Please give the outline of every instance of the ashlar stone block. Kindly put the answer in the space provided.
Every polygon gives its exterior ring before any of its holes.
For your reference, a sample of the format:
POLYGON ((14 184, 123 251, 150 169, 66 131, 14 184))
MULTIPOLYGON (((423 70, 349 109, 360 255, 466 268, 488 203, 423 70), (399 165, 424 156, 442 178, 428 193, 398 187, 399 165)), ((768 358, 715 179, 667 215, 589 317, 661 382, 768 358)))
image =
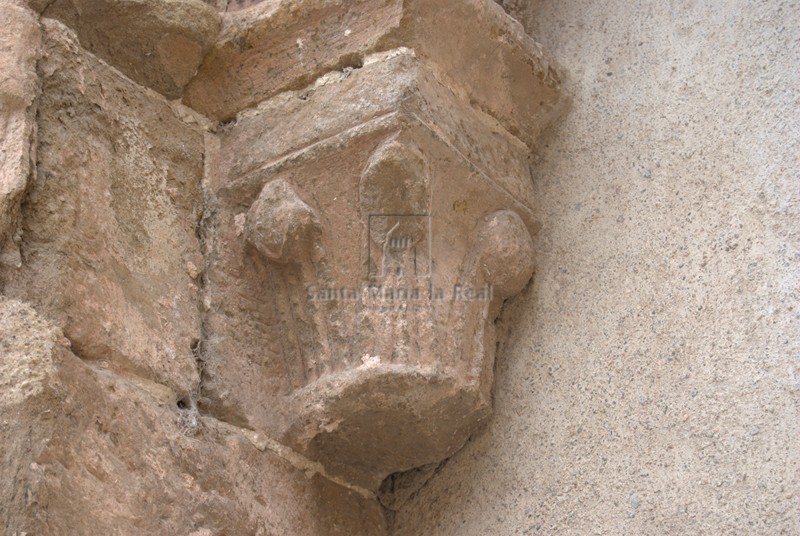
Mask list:
POLYGON ((43 16, 61 21, 75 31, 82 46, 122 72, 137 83, 154 90, 171 99, 180 98, 186 85, 195 75, 199 66, 218 34, 220 27, 219 16, 214 8, 200 0, 53 0, 43 7, 43 16))
POLYGON ((242 10, 222 14, 222 33, 186 90, 183 102, 214 119, 231 120, 238 113, 284 91, 303 88, 328 71, 358 68, 369 54, 404 47, 411 48, 436 77, 461 98, 498 120, 512 134, 532 146, 541 129, 558 113, 562 105, 559 75, 540 48, 502 8, 490 0, 306 0, 263 2, 242 10))
POLYGON ((43 92, 39 99, 37 166, 25 199, 21 229, 22 268, 10 267, 0 270, 0 284, 5 295, 29 302, 63 328, 75 352, 85 359, 106 363, 117 372, 136 374, 170 386, 180 395, 195 390, 199 380, 192 349, 200 337, 201 320, 198 272, 204 267, 195 229, 202 212, 203 130, 184 121, 180 113, 160 96, 137 85, 94 56, 84 51, 72 31, 57 21, 43 19, 45 57, 38 63, 43 92))

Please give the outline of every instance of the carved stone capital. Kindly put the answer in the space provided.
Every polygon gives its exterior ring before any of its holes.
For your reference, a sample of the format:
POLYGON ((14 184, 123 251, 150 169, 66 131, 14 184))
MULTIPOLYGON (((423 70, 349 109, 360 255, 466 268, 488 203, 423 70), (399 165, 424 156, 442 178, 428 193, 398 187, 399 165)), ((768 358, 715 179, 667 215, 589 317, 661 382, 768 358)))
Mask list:
POLYGON ((245 111, 221 129, 216 155, 209 159, 208 264, 204 405, 232 422, 267 431, 336 474, 372 490, 389 474, 440 461, 458 450, 490 412, 495 344, 494 322, 504 301, 524 288, 533 273, 533 237, 539 225, 534 212, 528 154, 536 136, 559 106, 558 78, 520 28, 490 1, 437 2, 352 2, 368 12, 393 14, 376 25, 365 24, 346 2, 322 12, 322 2, 299 3, 298 12, 282 12, 287 6, 259 5, 230 16, 221 39, 189 89, 190 102, 213 115, 228 117, 243 105, 234 86, 266 75, 247 71, 263 61, 277 69, 283 61, 274 50, 295 51, 302 41, 306 54, 264 87, 265 95, 286 88, 351 54, 359 55, 359 61, 324 75, 303 89, 284 92, 245 111), (335 54, 329 57, 289 31, 295 21, 322 16, 326 33, 334 27, 352 39, 333 40, 335 54), (467 39, 460 31, 436 32, 433 24, 448 7, 462 13, 448 20, 471 32, 467 39), (223 92, 206 106, 200 99, 223 92), (389 48, 368 53, 378 43, 389 48))

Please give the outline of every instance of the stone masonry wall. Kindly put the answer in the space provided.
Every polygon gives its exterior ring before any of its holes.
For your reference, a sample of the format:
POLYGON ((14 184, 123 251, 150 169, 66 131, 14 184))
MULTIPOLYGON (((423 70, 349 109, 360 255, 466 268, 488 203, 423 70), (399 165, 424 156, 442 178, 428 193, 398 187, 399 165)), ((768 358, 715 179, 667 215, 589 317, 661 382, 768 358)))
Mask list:
POLYGON ((503 536, 513 534, 800 534, 800 344, 798 207, 800 203, 800 9, 791 2, 437 0, 0 0, 0 410, 0 535, 503 536))

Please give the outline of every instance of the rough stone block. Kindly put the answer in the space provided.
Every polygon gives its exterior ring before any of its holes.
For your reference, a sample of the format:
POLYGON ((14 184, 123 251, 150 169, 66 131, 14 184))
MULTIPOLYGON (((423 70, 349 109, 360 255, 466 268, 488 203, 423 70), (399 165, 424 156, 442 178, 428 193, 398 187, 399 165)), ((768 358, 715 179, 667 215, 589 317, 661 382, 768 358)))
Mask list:
POLYGON ((391 119, 391 115, 401 112, 406 116, 423 122, 472 162, 479 172, 497 182, 524 203, 534 195, 529 175, 529 148, 511 135, 495 119, 458 99, 416 56, 415 52, 406 47, 366 57, 362 68, 343 73, 336 72, 324 76, 307 88, 282 94, 239 116, 234 124, 222 129, 219 172, 211 175, 212 190, 244 184, 246 176, 282 158, 287 158, 300 148, 311 146, 372 121, 376 123, 391 119))
POLYGON ((19 265, 18 236, 19 205, 26 187, 31 168, 33 136, 35 129, 35 109, 34 102, 37 90, 36 62, 39 54, 41 41, 38 20, 29 9, 13 5, 3 5, 4 23, 0 28, 0 265, 19 265))
POLYGON ((239 112, 283 91, 302 88, 327 71, 359 67, 368 53, 389 50, 403 46, 414 49, 418 56, 447 87, 462 99, 497 119, 508 131, 530 145, 561 107, 560 78, 540 48, 502 8, 490 0, 356 0, 345 2, 333 0, 308 0, 300 2, 278 1, 260 3, 250 8, 223 15, 223 31, 196 76, 186 88, 185 103, 215 119, 229 120, 239 112), (447 31, 440 31, 443 24, 447 25, 447 31))
POLYGON ((202 210, 203 134, 199 128, 186 124, 166 101, 156 94, 138 86, 81 48, 70 30, 57 21, 44 20, 46 57, 38 64, 43 86, 39 104, 37 172, 25 201, 21 245, 23 266, 0 271, 0 283, 5 282, 5 294, 29 301, 63 327, 76 352, 86 359, 104 361, 114 370, 134 372, 169 385, 178 392, 191 392, 199 381, 192 349, 201 334, 197 272, 203 265, 195 229, 202 210))
POLYGON ((197 416, 190 407, 178 408, 173 393, 163 386, 135 377, 122 377, 88 366, 70 352, 60 331, 23 303, 0 298, 0 441, 3 446, 0 473, 4 484, 0 489, 0 522, 8 534, 66 535, 113 534, 251 534, 255 535, 294 534, 312 536, 385 535, 384 519, 376 502, 318 475, 309 462, 304 468, 290 462, 300 458, 284 452, 252 433, 197 416))
POLYGON ((75 30, 82 46, 118 69, 133 80, 162 94, 170 99, 179 98, 184 87, 192 78, 219 31, 219 16, 214 8, 199 0, 55 0, 43 11, 43 16, 59 20, 75 30))

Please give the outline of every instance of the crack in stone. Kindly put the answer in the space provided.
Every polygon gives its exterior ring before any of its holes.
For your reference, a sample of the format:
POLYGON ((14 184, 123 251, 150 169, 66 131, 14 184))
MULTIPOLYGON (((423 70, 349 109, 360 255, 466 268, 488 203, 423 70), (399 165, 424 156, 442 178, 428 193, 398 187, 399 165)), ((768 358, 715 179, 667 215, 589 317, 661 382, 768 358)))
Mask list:
MULTIPOLYGON (((309 459, 276 440, 267 436, 262 433, 235 425, 208 414, 204 414, 196 408, 198 413, 199 420, 202 425, 219 432, 238 435, 246 439, 253 447, 262 452, 269 452, 279 457, 295 468, 303 472, 309 478, 318 475, 369 500, 376 500, 375 494, 364 488, 330 474, 322 464, 309 459)), ((167 386, 144 377, 133 374, 127 374, 97 365, 94 360, 88 359, 70 347, 73 354, 81 360, 89 369, 126 383, 152 396, 156 389, 173 391, 167 386)), ((176 403, 179 410, 182 402, 180 398, 176 403)))
POLYGON ((263 452, 269 451, 281 458, 297 469, 301 470, 310 478, 316 474, 338 485, 355 492, 365 499, 375 500, 376 496, 371 491, 330 474, 322 464, 311 460, 298 453, 289 447, 261 433, 239 427, 206 415, 200 416, 204 424, 237 434, 247 439, 254 447, 263 452))

